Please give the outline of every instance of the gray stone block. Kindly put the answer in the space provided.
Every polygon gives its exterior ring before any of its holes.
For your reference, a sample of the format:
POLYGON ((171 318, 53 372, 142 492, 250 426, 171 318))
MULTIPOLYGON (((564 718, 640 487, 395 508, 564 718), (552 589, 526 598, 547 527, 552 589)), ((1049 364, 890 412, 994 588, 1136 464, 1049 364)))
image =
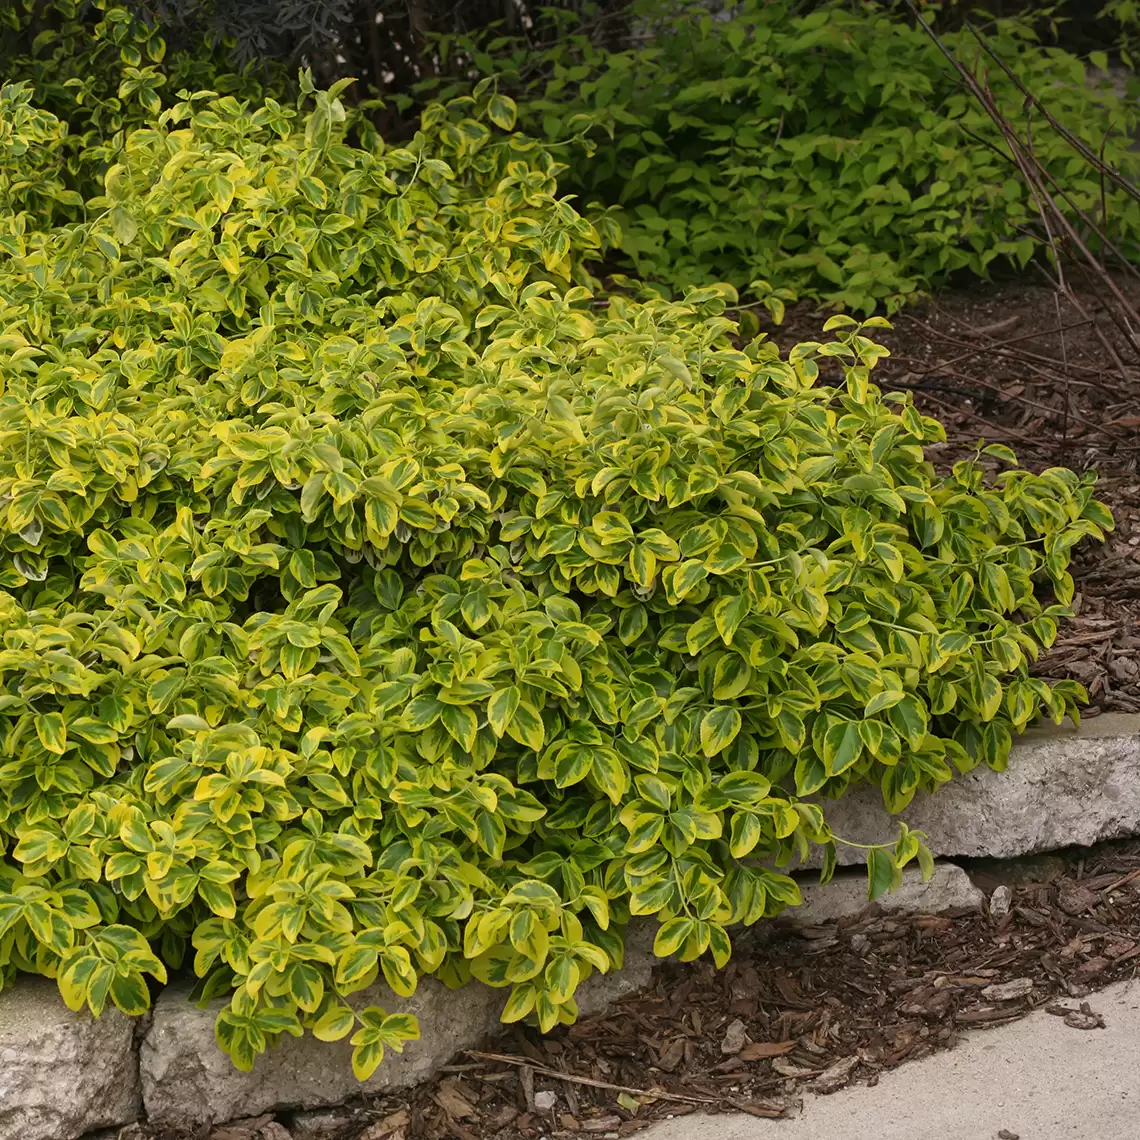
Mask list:
MULTIPOLYGON (((931 879, 923 883, 919 869, 909 866, 903 870, 903 880, 898 889, 880 897, 876 902, 885 911, 935 914, 958 908, 980 909, 985 895, 971 882, 964 869, 950 863, 937 863, 931 879)), ((824 885, 801 883, 803 904, 784 913, 784 917, 797 925, 811 925, 832 921, 856 915, 868 905, 866 873, 842 870, 828 883, 824 885)))
MULTIPOLYGON (((1071 725, 1028 732, 1013 748, 1007 770, 1001 774, 984 767, 955 778, 932 794, 922 793, 896 818, 885 810, 878 787, 856 787, 838 801, 822 801, 827 820, 839 837, 862 844, 894 841, 898 818, 924 833, 935 856, 1007 858, 1140 834, 1140 714, 1107 714, 1085 721, 1078 731, 1071 725)), ((862 850, 840 846, 837 853, 840 863, 855 864, 865 862, 862 850)))
POLYGON ((0 1140, 71 1140, 94 1130, 128 1124, 142 1115, 138 1065, 134 1049, 134 1022, 112 1006, 97 1019, 86 1012, 75 1014, 64 1005, 54 981, 26 976, 0 994, 0 1140))

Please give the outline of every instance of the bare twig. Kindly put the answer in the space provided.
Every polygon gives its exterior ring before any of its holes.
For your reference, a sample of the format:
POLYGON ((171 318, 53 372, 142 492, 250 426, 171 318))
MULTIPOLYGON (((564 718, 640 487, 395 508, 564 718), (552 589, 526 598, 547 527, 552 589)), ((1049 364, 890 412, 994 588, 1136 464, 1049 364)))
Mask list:
POLYGON ((1036 205, 1045 238, 1054 287, 1083 316, 1090 320, 1095 332, 1116 365, 1122 380, 1127 380, 1127 369, 1118 351, 1086 311, 1067 281, 1063 243, 1068 243, 1080 255, 1076 259, 1113 299, 1105 308, 1135 354, 1140 355, 1140 341, 1137 337, 1140 316, 1099 259, 1094 255, 1050 190, 1050 186, 1099 240, 1102 249, 1110 249, 1126 261, 1104 230, 1079 210, 1037 156, 1034 146, 1032 112, 1039 109, 1048 124, 1086 160, 1140 201, 1140 191, 1110 167, 1052 116, 997 54, 975 27, 970 30, 988 57, 995 62, 1025 96, 1026 124, 1024 137, 1020 136, 1000 109, 984 71, 977 73, 962 63, 921 14, 914 0, 905 0, 914 19, 936 45, 996 127, 1022 175, 1036 205))
MULTIPOLYGON (((986 344, 936 365, 925 368, 925 372, 936 371, 978 355, 999 350, 1023 341, 1037 338, 1042 335, 1039 329, 1035 331, 999 342, 986 344)), ((1093 322, 1090 317, 1055 330, 1063 333, 1068 330, 1083 327, 1093 322)))
POLYGON ((1062 356, 1062 362, 1064 366, 1062 398, 1063 405, 1061 450, 1063 455, 1068 448, 1068 434, 1071 398, 1067 365, 1067 346, 1065 336, 1065 326, 1062 325, 1059 294, 1054 294, 1054 300, 1057 323, 1057 331, 1060 337, 1062 356))
POLYGON ((527 1058, 522 1057, 468 1050, 469 1056, 530 1069, 534 1073, 581 1085, 650 1098, 692 1104, 714 1105, 721 1103, 717 1097, 695 1097, 655 1090, 641 1089, 579 1076, 540 1065, 527 1058))
MULTIPOLYGON (((966 25, 984 51, 1002 70, 1026 98, 1027 105, 1039 111, 1054 130, 1103 175, 1114 182, 1134 199, 1140 202, 1140 188, 1114 168, 1104 162, 1078 137, 1074 135, 1050 113, 1037 97, 999 56, 971 22, 966 25)), ((907 0, 912 12, 915 10, 911 0, 907 0)), ((920 16, 920 21, 930 30, 920 16)))

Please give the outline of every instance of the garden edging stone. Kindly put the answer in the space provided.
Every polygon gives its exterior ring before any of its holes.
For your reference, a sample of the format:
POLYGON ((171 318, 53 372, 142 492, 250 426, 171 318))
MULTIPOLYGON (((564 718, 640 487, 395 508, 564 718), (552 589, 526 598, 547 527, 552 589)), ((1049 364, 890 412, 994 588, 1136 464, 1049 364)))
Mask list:
POLYGON ((64 1005, 54 980, 26 976, 0 994, 0 1140, 68 1140, 94 1130, 126 1124, 139 1118, 141 1106, 138 1057, 135 1047, 135 1022, 111 1006, 97 1020, 88 1012, 74 1013, 64 1005))
MULTIPOLYGON (((146 1114, 150 1123, 186 1130, 279 1109, 333 1107, 353 1097, 412 1086, 426 1079, 461 1050, 472 1047, 497 1029, 507 991, 473 983, 452 991, 432 977, 423 977, 412 998, 399 998, 384 984, 373 985, 348 999, 360 1007, 377 1004, 390 1012, 412 1011, 420 1021, 421 1040, 407 1043, 402 1053, 389 1053, 370 1080, 360 1083, 353 1076, 349 1040, 326 1044, 310 1036, 284 1039, 258 1059, 251 1073, 237 1071, 215 1043, 214 1022, 225 1001, 216 1001, 203 1011, 187 1000, 189 984, 174 984, 161 993, 155 1003, 152 1025, 142 1042, 140 1064, 146 1114)), ((589 978, 577 992, 582 1016, 600 1012, 615 1001, 648 985, 655 960, 652 951, 653 924, 641 923, 629 931, 623 970, 589 978)))
MULTIPOLYGON (((911 865, 904 869, 901 883, 894 891, 879 898, 876 902, 882 910, 912 913, 939 913, 949 910, 967 909, 980 910, 985 897, 983 892, 972 883, 967 873, 957 864, 938 862, 929 880, 924 881, 918 868, 911 865)), ((803 926, 829 922, 856 915, 868 905, 866 874, 861 871, 840 870, 826 885, 801 882, 802 904, 786 912, 785 917, 796 925, 803 926)))
MULTIPOLYGON (((348 1045, 288 1038, 260 1059, 251 1075, 238 1072, 213 1040, 217 1008, 201 1010, 187 1000, 188 988, 175 984, 158 995, 150 1025, 136 1049, 134 1024, 112 1008, 98 1020, 66 1010, 52 981, 24 978, 0 996, 0 1140, 71 1140, 91 1130, 128 1123, 144 1113, 153 1124, 190 1129, 283 1108, 310 1109, 336 1105, 366 1093, 409 1086, 427 1078, 453 1056, 496 1030, 505 993, 474 984, 452 992, 428 977, 412 999, 400 999, 381 986, 357 995, 361 1003, 415 1011, 421 1019, 422 1039, 386 1059, 371 1080, 360 1086, 352 1076, 348 1045)), ((901 817, 924 833, 936 855, 1009 857, 1140 833, 1140 716, 1109 714, 1087 721, 1081 728, 1030 733, 1015 746, 1007 772, 976 771, 957 778, 933 797, 920 796, 901 817)), ((886 910, 931 911, 979 906, 982 898, 960 867, 940 861, 929 884, 909 868, 899 891, 878 901, 886 910)), ((582 1014, 594 1013, 647 984, 653 964, 652 939, 655 923, 644 922, 630 930, 624 970, 590 979, 579 993, 582 1014)), ((861 788, 826 806, 829 821, 844 839, 865 843, 891 840, 898 824, 882 807, 876 788, 861 788)), ((841 872, 827 887, 804 884, 804 905, 788 917, 798 924, 819 923, 857 913, 866 903, 864 876, 841 872)), ((840 848, 840 859, 850 863, 862 853, 840 848)))
MULTIPOLYGON (((839 800, 822 802, 828 822, 839 837, 863 845, 895 841, 899 819, 925 834, 935 856, 1010 858, 1140 834, 1140 714, 1106 714, 1083 721, 1079 729, 1071 725, 1031 730, 1013 746, 1007 770, 998 773, 983 765, 964 775, 957 775, 933 794, 919 793, 908 808, 892 817, 884 807, 878 787, 854 786, 839 800)), ((865 851, 840 844, 836 855, 840 863, 852 865, 865 862, 865 851)))
MULTIPOLYGON (((373 1076, 361 1086, 352 1075, 348 1042, 326 1044, 309 1037, 285 1039, 258 1060, 251 1074, 238 1072, 214 1043, 214 1021, 222 1002, 202 1011, 186 1000, 187 987, 169 987, 157 999, 152 1026, 142 1044, 141 1071, 146 1112, 150 1123, 189 1130, 235 1118, 288 1108, 318 1108, 338 1105, 356 1096, 407 1087, 426 1079, 464 1048, 469 1048, 497 1030, 505 993, 474 983, 453 992, 431 977, 422 979, 412 999, 401 999, 381 984, 353 996, 361 1005, 380 1004, 386 1009, 414 1012, 420 1020, 421 1040, 407 1044, 402 1054, 389 1054, 373 1076)), ((635 920, 627 934, 625 964, 622 970, 592 977, 577 991, 581 1016, 603 1012, 609 1005, 647 986, 656 960, 651 950, 656 922, 635 920)), ((930 881, 923 882, 917 868, 906 869, 901 887, 878 902, 886 910, 941 912, 948 909, 980 907, 983 896, 960 867, 939 862, 930 881)), ((787 914, 799 926, 855 915, 867 905, 866 877, 842 872, 827 885, 803 885, 804 904, 787 914)))

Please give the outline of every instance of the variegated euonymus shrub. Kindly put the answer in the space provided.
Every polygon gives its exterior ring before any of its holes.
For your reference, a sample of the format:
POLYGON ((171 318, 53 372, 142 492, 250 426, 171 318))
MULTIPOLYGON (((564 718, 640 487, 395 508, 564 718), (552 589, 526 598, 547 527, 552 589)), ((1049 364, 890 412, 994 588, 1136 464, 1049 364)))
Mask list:
MULTIPOLYGON (((167 969, 192 964, 203 996, 229 995, 217 1039, 242 1068, 283 1033, 352 1038, 360 1077, 416 1032, 414 1019, 346 1000, 379 977, 407 996, 422 975, 511 987, 505 1019, 533 1016, 544 1030, 575 1017, 574 989, 587 974, 621 966, 623 929, 632 914, 659 918, 658 952, 729 957, 729 924, 753 922, 799 900, 795 882, 773 868, 818 843, 833 866, 833 838, 812 796, 874 781, 893 810, 978 762, 1002 766, 1013 734, 1037 715, 1074 713, 1080 687, 1032 679, 1027 670, 1072 595, 1069 548, 1112 522, 1085 478, 963 463, 939 479, 922 453, 941 428, 868 380, 881 349, 850 318, 833 318, 834 343, 800 345, 785 359, 763 340, 736 347, 724 289, 704 288, 678 303, 597 297, 580 262, 601 244, 596 228, 556 194, 557 163, 540 143, 510 133, 514 107, 499 96, 430 107, 413 142, 391 149, 346 114, 335 92, 310 92, 304 109, 192 95, 128 137, 80 220, 53 227, 23 169, 48 169, 61 126, 30 108, 22 88, 0 92, 0 971, 55 976, 69 1005, 141 1012, 167 969)), ((870 853, 874 893, 925 849, 904 827, 897 848, 870 853)))

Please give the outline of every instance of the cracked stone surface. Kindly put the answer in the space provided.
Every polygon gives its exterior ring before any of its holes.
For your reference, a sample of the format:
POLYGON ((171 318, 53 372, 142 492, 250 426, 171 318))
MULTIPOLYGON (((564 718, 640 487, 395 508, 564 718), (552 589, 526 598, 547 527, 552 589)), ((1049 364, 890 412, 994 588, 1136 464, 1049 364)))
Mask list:
POLYGON ((86 1013, 75 1014, 64 1005, 54 980, 26 976, 0 994, 0 1140, 71 1140, 93 1130, 123 1125, 139 1119, 141 1106, 138 1063, 134 1048, 134 1022, 112 1006, 97 1019, 86 1013))
MULTIPOLYGON (((1140 834, 1140 714, 1105 714, 1084 722, 1078 731, 1071 726, 1030 732, 1013 747, 1007 771, 999 773, 982 766, 965 775, 957 775, 934 794, 922 793, 896 818, 885 810, 878 787, 857 786, 839 800, 822 802, 829 825, 844 839, 861 844, 895 841, 898 818, 924 833, 935 856, 1007 858, 1140 834)), ((840 845, 836 854, 840 863, 855 864, 864 862, 864 852, 840 845)))

